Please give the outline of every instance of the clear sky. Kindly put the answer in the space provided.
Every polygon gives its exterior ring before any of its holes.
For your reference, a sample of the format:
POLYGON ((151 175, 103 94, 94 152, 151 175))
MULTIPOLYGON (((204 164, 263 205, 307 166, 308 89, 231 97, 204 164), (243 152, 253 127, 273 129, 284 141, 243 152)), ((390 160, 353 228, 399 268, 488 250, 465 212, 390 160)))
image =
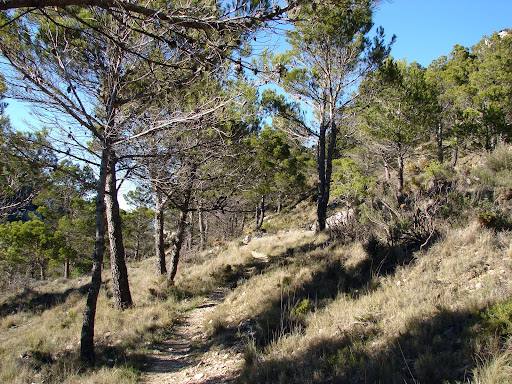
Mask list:
MULTIPOLYGON (((512 0, 382 0, 374 16, 374 22, 376 26, 383 26, 388 40, 394 34, 398 37, 392 49, 392 54, 395 59, 406 58, 408 62, 416 61, 424 66, 428 66, 433 60, 450 53, 456 43, 470 48, 475 44, 485 35, 490 36, 493 32, 512 27, 512 0)), ((12 100, 7 100, 10 105, 6 111, 9 115, 12 123, 17 128, 23 128, 25 119, 30 120, 27 109, 12 100)))
POLYGON ((406 58, 408 62, 416 61, 426 67, 434 60, 443 55, 448 55, 456 44, 468 47, 475 45, 484 35, 489 36, 494 32, 512 27, 512 0, 383 0, 374 15, 374 25, 383 27, 388 40, 395 33, 397 39, 392 49, 392 56, 396 59, 406 58))

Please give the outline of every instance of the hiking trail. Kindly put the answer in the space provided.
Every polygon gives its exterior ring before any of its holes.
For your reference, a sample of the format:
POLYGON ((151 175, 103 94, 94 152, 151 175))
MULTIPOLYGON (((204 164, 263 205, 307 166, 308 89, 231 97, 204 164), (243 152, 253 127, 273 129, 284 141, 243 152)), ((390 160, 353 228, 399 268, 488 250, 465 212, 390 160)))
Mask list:
POLYGON ((217 343, 204 332, 203 325, 208 315, 213 312, 217 304, 221 303, 229 291, 229 288, 219 288, 211 294, 198 306, 184 315, 182 323, 175 326, 172 336, 164 342, 158 344, 148 358, 148 364, 144 374, 141 378, 141 383, 148 384, 180 384, 184 383, 197 384, 214 384, 232 383, 239 375, 243 361, 243 347, 241 342, 231 343, 227 345, 217 343))

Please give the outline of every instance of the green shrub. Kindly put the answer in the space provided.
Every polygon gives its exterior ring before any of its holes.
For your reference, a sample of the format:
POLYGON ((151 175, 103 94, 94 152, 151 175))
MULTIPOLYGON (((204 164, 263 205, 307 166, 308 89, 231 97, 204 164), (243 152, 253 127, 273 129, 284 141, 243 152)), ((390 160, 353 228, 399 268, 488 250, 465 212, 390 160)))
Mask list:
POLYGON ((479 213, 478 217, 478 221, 481 226, 486 228, 498 230, 503 230, 510 229, 512 226, 506 214, 499 210, 497 211, 486 211, 479 213))
POLYGON ((294 308, 293 312, 297 315, 303 315, 312 310, 312 306, 309 300, 310 299, 304 299, 298 303, 294 308))
POLYGON ((486 309, 481 315, 481 324, 486 332, 492 335, 504 336, 508 336, 512 335, 512 301, 506 301, 508 302, 499 303, 492 306, 486 309))

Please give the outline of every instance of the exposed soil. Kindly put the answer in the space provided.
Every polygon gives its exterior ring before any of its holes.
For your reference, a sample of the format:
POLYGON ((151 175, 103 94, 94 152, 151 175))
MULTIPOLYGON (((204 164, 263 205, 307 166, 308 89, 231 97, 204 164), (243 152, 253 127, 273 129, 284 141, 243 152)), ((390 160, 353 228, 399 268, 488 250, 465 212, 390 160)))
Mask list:
POLYGON ((172 338, 156 346, 149 358, 149 363, 145 374, 140 382, 147 384, 171 384, 192 383, 196 384, 231 383, 235 380, 240 371, 243 359, 241 342, 223 343, 210 337, 204 332, 203 325, 207 317, 224 298, 228 290, 223 287, 214 292, 199 306, 186 314, 183 320, 174 330, 172 338))

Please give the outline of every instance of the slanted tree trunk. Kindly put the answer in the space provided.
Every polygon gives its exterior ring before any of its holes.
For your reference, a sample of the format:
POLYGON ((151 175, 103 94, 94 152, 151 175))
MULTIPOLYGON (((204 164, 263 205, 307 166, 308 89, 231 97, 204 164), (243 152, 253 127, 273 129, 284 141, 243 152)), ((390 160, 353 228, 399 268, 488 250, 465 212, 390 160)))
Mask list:
POLYGON ((458 145, 455 145, 453 148, 452 152, 452 156, 450 164, 450 165, 453 169, 456 165, 458 160, 458 145))
POLYGON ((99 178, 97 184, 96 209, 96 224, 95 245, 93 258, 92 277, 88 292, 86 304, 83 315, 83 323, 81 332, 80 353, 80 357, 82 361, 90 365, 94 365, 95 360, 94 343, 94 329, 97 300, 99 294, 101 283, 101 272, 105 247, 105 191, 107 168, 110 153, 108 144, 102 153, 99 178))
POLYGON ((107 224, 110 249, 113 294, 115 301, 116 309, 123 310, 133 305, 132 299, 129 286, 128 275, 125 258, 125 251, 122 234, 121 221, 117 196, 116 170, 115 169, 117 160, 113 151, 112 151, 106 179, 106 190, 105 195, 107 224))
POLYGON ((174 281, 177 271, 181 250, 187 225, 187 213, 189 209, 195 175, 197 167, 194 163, 191 168, 184 193, 184 198, 183 203, 180 208, 180 212, 177 232, 173 242, 170 259, 170 267, 167 276, 167 283, 170 285, 174 285, 174 281))
POLYGON ((160 275, 166 275, 167 271, 166 264, 165 250, 164 233, 164 206, 165 206, 162 192, 157 186, 155 189, 155 232, 154 238, 155 242, 155 253, 157 258, 158 264, 158 271, 160 275))

